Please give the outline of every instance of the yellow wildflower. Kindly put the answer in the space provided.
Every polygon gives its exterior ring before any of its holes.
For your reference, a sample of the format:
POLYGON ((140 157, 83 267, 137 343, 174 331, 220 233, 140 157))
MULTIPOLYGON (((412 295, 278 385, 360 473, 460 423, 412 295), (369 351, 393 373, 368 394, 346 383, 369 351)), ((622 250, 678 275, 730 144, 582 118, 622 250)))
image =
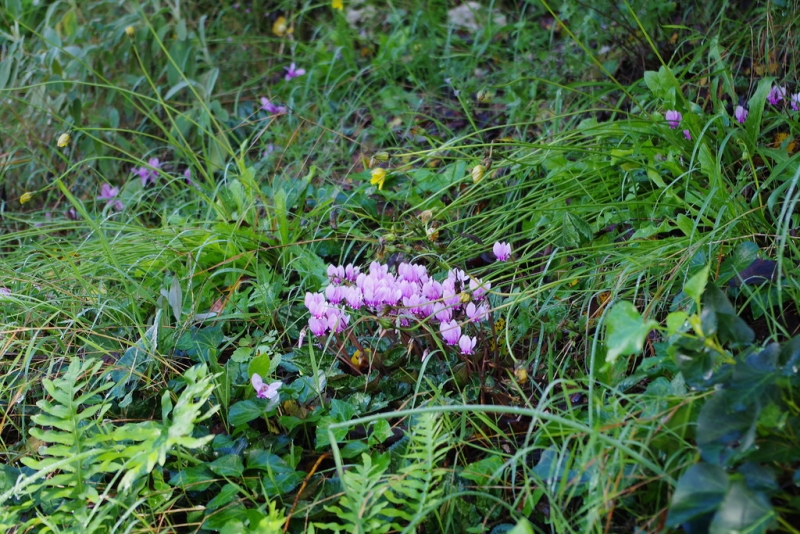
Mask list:
POLYGON ((290 32, 287 20, 284 16, 278 16, 274 22, 272 28, 272 32, 277 36, 282 37, 291 32, 290 32))
POLYGON ((332 0, 331 5, 332 8, 338 10, 343 10, 343 0, 332 0))
POLYGON ((20 198, 20 204, 24 204, 31 200, 33 196, 33 193, 29 192, 25 192, 20 198))
POLYGON ((382 190, 385 180, 387 174, 385 168, 377 167, 371 170, 371 176, 370 185, 378 185, 378 189, 382 190))
POLYGON ((133 38, 135 34, 135 31, 133 26, 128 26, 125 28, 125 32, 128 37, 133 38))
POLYGON ((59 148, 63 148, 67 146, 69 144, 71 137, 69 133, 62 133, 57 140, 57 145, 59 148))

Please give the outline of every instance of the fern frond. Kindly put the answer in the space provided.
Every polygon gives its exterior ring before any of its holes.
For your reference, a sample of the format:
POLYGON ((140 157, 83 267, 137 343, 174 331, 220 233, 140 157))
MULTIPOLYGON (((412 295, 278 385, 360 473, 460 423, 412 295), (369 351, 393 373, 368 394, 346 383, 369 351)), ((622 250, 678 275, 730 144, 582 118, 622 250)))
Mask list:
POLYGON ((413 532, 415 526, 426 519, 430 513, 436 510, 441 503, 440 499, 444 492, 441 482, 447 473, 447 470, 439 466, 450 449, 450 434, 444 430, 443 422, 439 414, 425 411, 414 419, 409 443, 406 453, 402 456, 407 463, 400 471, 401 476, 391 481, 391 492, 387 493, 386 498, 397 506, 396 515, 409 523, 403 532, 413 532))
POLYGON ((75 359, 70 364, 65 374, 56 380, 43 379, 43 386, 55 403, 44 399, 36 402, 42 413, 33 416, 32 420, 37 426, 30 429, 31 436, 47 444, 39 449, 40 459, 25 457, 21 460, 25 465, 37 471, 36 476, 28 478, 27 482, 31 484, 55 471, 60 472, 28 490, 33 491, 41 488, 48 489, 48 498, 79 497, 87 491, 96 495, 91 478, 98 473, 93 461, 103 450, 91 447, 91 438, 100 432, 96 421, 109 409, 110 405, 102 402, 101 393, 114 385, 106 383, 81 394, 84 389, 88 388, 91 380, 96 379, 102 362, 89 360, 83 362, 75 359), (40 427, 51 427, 47 431, 40 427))
POLYGON ((390 488, 382 478, 389 464, 389 455, 378 456, 375 465, 370 455, 362 454, 363 464, 352 468, 344 473, 342 480, 344 494, 335 506, 326 506, 325 510, 335 514, 344 524, 331 523, 325 524, 315 524, 316 527, 341 532, 360 534, 374 533, 382 534, 397 527, 388 521, 386 515, 392 510, 385 510, 390 503, 382 497, 390 488))

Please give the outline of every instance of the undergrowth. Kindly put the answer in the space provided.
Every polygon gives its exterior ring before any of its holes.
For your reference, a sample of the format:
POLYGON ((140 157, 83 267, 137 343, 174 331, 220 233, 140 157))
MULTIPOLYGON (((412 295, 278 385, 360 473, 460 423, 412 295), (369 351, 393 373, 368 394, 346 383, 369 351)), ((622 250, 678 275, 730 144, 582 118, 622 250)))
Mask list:
POLYGON ((15 532, 733 532, 797 531, 797 306, 798 159, 797 10, 793 3, 497 2, 438 3, 144 2, 4 0, 0 12, 0 453, 0 525, 15 532))

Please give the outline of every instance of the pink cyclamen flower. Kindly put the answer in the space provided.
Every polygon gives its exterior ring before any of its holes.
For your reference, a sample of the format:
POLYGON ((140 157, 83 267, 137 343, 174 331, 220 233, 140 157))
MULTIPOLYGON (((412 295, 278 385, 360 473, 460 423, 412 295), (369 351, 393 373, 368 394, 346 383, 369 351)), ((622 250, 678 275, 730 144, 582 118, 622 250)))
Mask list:
POLYGON ((459 339, 461 335, 461 326, 454 320, 447 322, 443 322, 440 324, 440 328, 443 338, 448 345, 455 345, 459 343, 459 339))
POLYGON ((796 111, 800 110, 800 93, 795 93, 791 95, 790 100, 790 104, 793 110, 796 111))
POLYGON ((783 101, 786 95, 786 91, 785 87, 781 86, 773 86, 769 92, 767 98, 768 101, 771 105, 776 106, 783 101))
POLYGON ((682 117, 681 113, 675 110, 668 110, 665 114, 666 121, 671 129, 675 129, 679 127, 682 117))
POLYGON ((97 200, 103 200, 107 201, 107 205, 112 205, 117 211, 121 211, 124 207, 124 204, 116 198, 119 193, 119 188, 111 186, 107 183, 102 184, 100 194, 97 198, 97 200))
POLYGON ((476 345, 476 337, 470 337, 466 335, 462 335, 459 339, 458 344, 462 355, 469 355, 473 354, 474 349, 476 345))
POLYGON ((687 140, 691 140, 692 138, 691 133, 688 129, 684 129, 683 132, 683 134, 687 140))
POLYGON ((306 70, 301 68, 297 68, 295 63, 293 61, 289 67, 283 67, 287 71, 285 75, 285 80, 288 81, 292 80, 294 78, 304 75, 306 72, 306 70))
POLYGON ((737 105, 734 112, 734 116, 737 121, 741 124, 745 122, 748 116, 749 112, 747 109, 740 105, 737 105))
POLYGON ((512 252, 510 245, 504 242, 496 242, 493 246, 493 252, 497 260, 503 262, 507 261, 510 257, 512 252))
POLYGON ((278 390, 282 385, 282 381, 274 382, 268 385, 264 383, 262 378, 257 373, 251 376, 251 383, 256 391, 258 398, 265 399, 276 400, 278 397, 278 390))
POLYGON ((326 332, 328 327, 328 323, 327 318, 318 318, 313 316, 309 318, 308 327, 315 336, 320 337, 324 336, 326 332))
POLYGON ((265 97, 261 97, 260 100, 262 104, 261 109, 272 115, 280 115, 285 114, 287 110, 286 107, 273 104, 269 99, 265 97))
POLYGON ((471 301, 466 307, 465 311, 467 316, 469 320, 476 323, 485 320, 488 313, 488 308, 485 303, 477 306, 471 301))

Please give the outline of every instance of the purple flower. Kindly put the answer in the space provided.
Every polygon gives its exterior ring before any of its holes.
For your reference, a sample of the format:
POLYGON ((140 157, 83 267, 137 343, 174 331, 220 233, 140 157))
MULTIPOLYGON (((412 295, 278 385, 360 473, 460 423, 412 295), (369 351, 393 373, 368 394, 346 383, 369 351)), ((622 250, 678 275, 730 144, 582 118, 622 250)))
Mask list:
POLYGON ((512 250, 510 245, 504 242, 496 242, 493 246, 493 252, 497 260, 497 261, 504 262, 510 258, 512 250))
POLYGON ((74 207, 67 209, 66 216, 66 218, 70 220, 77 220, 79 219, 79 215, 77 211, 76 211, 74 207))
POLYGON ((322 293, 313 293, 307 292, 306 294, 304 303, 307 308, 313 317, 319 319, 325 315, 328 307, 325 297, 322 293))
POLYGON ((277 400, 279 395, 278 390, 283 384, 280 381, 272 383, 268 385, 264 383, 262 378, 257 373, 251 376, 251 383, 256 391, 258 398, 264 399, 277 400))
POLYGON ((261 97, 260 100, 262 104, 261 109, 272 115, 280 115, 285 114, 287 110, 286 107, 273 104, 269 99, 265 97, 261 97))
POLYGON ((97 198, 97 200, 103 200, 107 201, 107 206, 112 205, 116 211, 120 211, 124 208, 124 204, 116 198, 119 192, 119 188, 111 186, 107 183, 102 184, 100 194, 97 198))
POLYGON ((737 105, 734 112, 734 116, 737 121, 741 124, 745 122, 748 116, 749 111, 742 106, 741 105, 737 105))
POLYGON ((184 180, 187 185, 194 185, 194 184, 191 178, 191 168, 186 168, 183 174, 184 180))
POLYGON ((283 67, 287 71, 285 75, 285 80, 288 81, 292 80, 294 78, 304 75, 306 72, 306 70, 301 68, 297 68, 295 63, 293 61, 289 67, 283 67))
POLYGON ((471 301, 466 307, 465 311, 467 316, 469 320, 476 323, 485 320, 488 313, 488 308, 485 303, 477 306, 471 301))
POLYGON ((683 134, 687 140, 691 140, 692 138, 691 133, 688 129, 684 129, 683 132, 683 134))
POLYGON ((148 165, 150 168, 144 166, 140 167, 133 167, 132 172, 140 177, 143 187, 149 184, 155 184, 158 174, 157 169, 161 168, 161 163, 159 159, 154 157, 148 160, 148 165))
POLYGON ((324 336, 327 330, 328 326, 327 319, 318 318, 313 316, 309 318, 308 327, 315 336, 320 337, 324 336))
POLYGON ((447 344, 452 346, 459 343, 459 339, 461 335, 461 326, 454 320, 452 320, 447 322, 443 322, 440 324, 440 328, 443 338, 447 344))
POLYGON ((665 116, 665 117, 670 128, 673 129, 678 128, 682 119, 681 113, 675 110, 667 110, 665 116))
POLYGON ((491 287, 491 282, 483 282, 480 280, 474 279, 470 279, 469 287, 472 292, 472 298, 477 301, 482 300, 491 287))
POLYGON ((793 110, 796 111, 800 110, 800 93, 795 93, 791 95, 790 100, 790 104, 793 110))
POLYGON ((11 296, 12 293, 10 289, 9 289, 4 286, 0 286, 0 297, 6 297, 11 296))
POLYGON ((476 337, 470 337, 466 335, 461 335, 458 341, 458 344, 462 355, 469 355, 473 354, 474 349, 476 345, 476 337))
POLYGON ((783 101, 786 95, 786 91, 785 87, 781 86, 773 86, 769 92, 767 99, 770 104, 776 106, 783 101))

